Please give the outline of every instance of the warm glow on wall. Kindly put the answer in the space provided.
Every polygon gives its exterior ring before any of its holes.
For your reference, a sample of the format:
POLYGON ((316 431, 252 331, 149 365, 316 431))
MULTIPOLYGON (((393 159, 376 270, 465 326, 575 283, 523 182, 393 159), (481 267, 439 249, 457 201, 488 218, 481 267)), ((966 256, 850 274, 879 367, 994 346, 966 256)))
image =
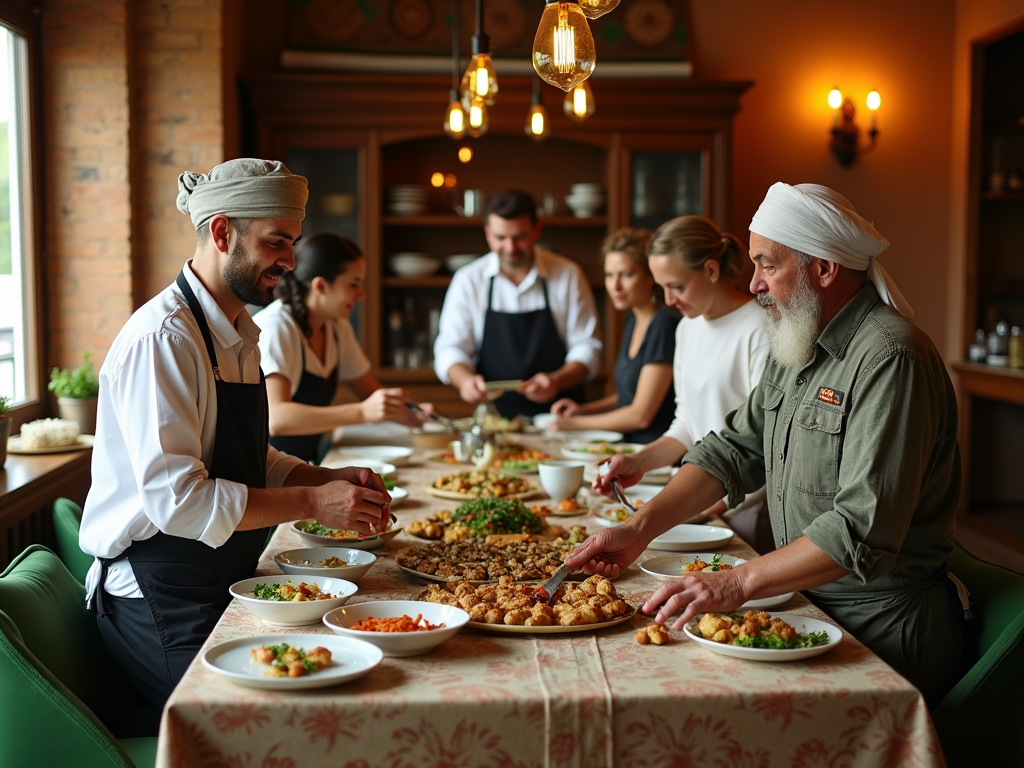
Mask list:
POLYGON ((828 94, 827 101, 833 112, 830 147, 843 167, 851 165, 857 155, 870 152, 875 148, 878 134, 876 114, 881 102, 880 93, 876 90, 870 91, 866 98, 866 105, 871 113, 870 129, 868 133, 869 140, 867 144, 861 145, 859 141, 860 130, 855 121, 856 110, 851 98, 843 96, 839 88, 835 88, 828 94))

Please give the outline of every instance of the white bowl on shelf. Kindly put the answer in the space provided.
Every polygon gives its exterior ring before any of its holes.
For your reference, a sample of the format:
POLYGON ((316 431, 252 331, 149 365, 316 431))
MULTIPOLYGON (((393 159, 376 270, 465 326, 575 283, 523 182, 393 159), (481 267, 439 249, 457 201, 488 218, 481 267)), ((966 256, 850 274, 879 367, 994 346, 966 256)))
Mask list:
POLYGON ((441 260, 427 254, 417 253, 395 253, 388 258, 388 265, 393 272, 401 277, 414 278, 425 277, 436 273, 441 266, 441 260))
POLYGON ((449 256, 445 259, 444 263, 447 270, 453 273, 457 271, 460 268, 479 258, 479 254, 457 254, 449 256))

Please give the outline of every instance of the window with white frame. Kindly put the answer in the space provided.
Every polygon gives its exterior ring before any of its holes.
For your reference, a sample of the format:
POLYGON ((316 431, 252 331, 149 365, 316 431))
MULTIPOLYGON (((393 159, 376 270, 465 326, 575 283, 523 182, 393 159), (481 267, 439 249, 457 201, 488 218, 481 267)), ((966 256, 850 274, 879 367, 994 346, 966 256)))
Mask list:
POLYGON ((0 395, 8 397, 15 404, 37 400, 39 395, 36 371, 38 342, 35 328, 34 251, 32 217, 31 138, 28 103, 28 44, 24 37, 6 27, 0 26, 0 395))

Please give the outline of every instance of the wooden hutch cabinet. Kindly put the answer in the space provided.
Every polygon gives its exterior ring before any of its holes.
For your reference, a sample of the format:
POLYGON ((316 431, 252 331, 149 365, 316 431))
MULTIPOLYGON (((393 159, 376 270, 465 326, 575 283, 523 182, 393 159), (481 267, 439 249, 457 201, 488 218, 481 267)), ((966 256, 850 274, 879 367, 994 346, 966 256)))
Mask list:
MULTIPOLYGON (((965 356, 977 328, 990 333, 998 321, 1024 328, 1024 78, 1024 22, 972 43, 972 86, 965 292, 965 322, 962 346, 965 356)), ((961 447, 964 459, 964 491, 961 498, 961 520, 1024 550, 1024 475, 1020 470, 1024 446, 1024 369, 965 362, 954 364, 961 393, 961 447)))
POLYGON ((378 377, 386 385, 406 387, 416 399, 433 401, 444 414, 459 415, 470 412, 454 390, 441 384, 432 370, 430 348, 438 314, 451 274, 445 270, 419 279, 390 274, 387 256, 399 252, 428 253, 442 260, 451 255, 487 253, 481 217, 460 217, 452 203, 461 190, 478 189, 488 196, 509 188, 523 189, 541 200, 551 195, 560 207, 543 219, 542 245, 580 263, 591 282, 601 315, 605 352, 604 372, 590 385, 589 397, 600 397, 609 386, 622 323, 605 295, 599 245, 606 234, 626 225, 654 227, 679 214, 700 213, 729 229, 732 121, 748 82, 597 79, 593 84, 598 111, 585 123, 573 123, 561 112, 562 93, 546 85, 542 90, 553 131, 539 144, 524 135, 532 82, 529 77, 501 77, 497 105, 490 110, 489 130, 482 138, 452 141, 441 131, 450 79, 436 75, 292 73, 252 77, 244 85, 256 128, 251 151, 285 162, 292 171, 308 177, 310 193, 304 235, 331 230, 357 242, 368 258, 367 299, 351 318, 378 377), (562 202, 573 183, 593 182, 605 186, 606 206, 592 218, 575 218, 562 202), (399 216, 389 210, 387 190, 398 185, 419 185, 431 190, 426 212, 399 216), (431 188, 431 175, 454 176, 455 187, 431 188), (458 148, 469 147, 474 155, 468 164, 459 161, 458 148))

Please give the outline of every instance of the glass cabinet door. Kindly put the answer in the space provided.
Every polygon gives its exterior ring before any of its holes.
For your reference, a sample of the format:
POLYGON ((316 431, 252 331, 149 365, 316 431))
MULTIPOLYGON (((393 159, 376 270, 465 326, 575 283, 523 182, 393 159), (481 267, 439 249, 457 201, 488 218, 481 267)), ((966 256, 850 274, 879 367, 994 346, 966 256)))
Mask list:
POLYGON ((630 178, 629 220, 632 226, 656 230, 662 223, 679 216, 704 213, 702 152, 632 152, 630 178))
MULTIPOLYGON (((332 148, 288 147, 284 153, 284 162, 290 171, 307 178, 309 195, 306 208, 306 217, 301 227, 304 239, 320 233, 332 233, 350 240, 366 252, 360 227, 361 216, 359 188, 360 172, 360 150, 355 148, 332 148)), ((362 338, 360 319, 362 315, 361 308, 357 304, 349 318, 357 337, 362 338)))

